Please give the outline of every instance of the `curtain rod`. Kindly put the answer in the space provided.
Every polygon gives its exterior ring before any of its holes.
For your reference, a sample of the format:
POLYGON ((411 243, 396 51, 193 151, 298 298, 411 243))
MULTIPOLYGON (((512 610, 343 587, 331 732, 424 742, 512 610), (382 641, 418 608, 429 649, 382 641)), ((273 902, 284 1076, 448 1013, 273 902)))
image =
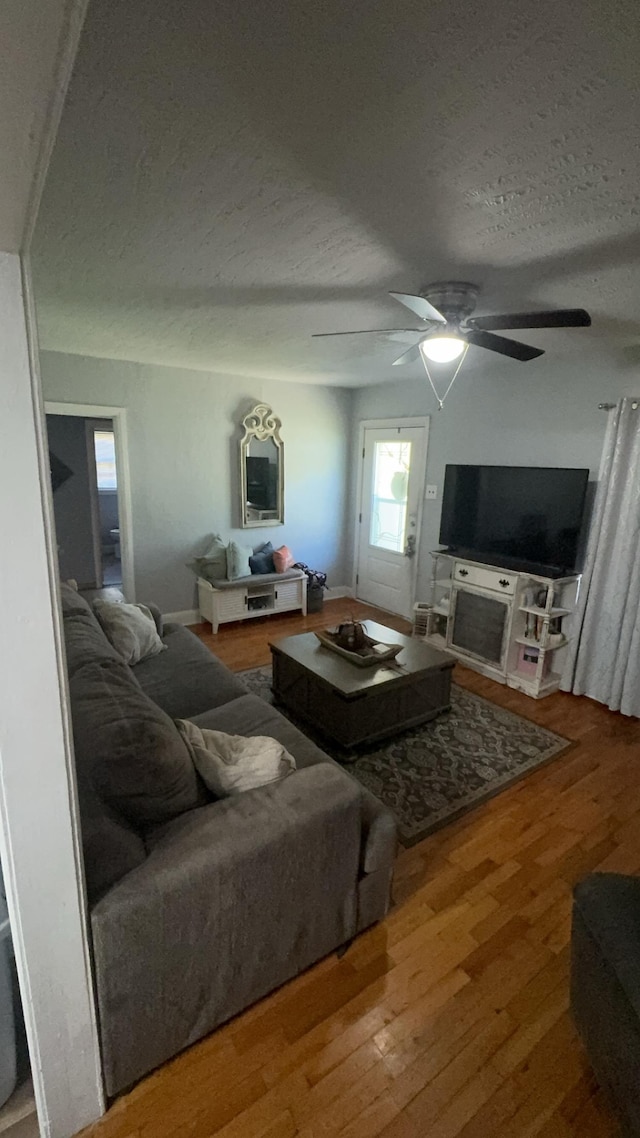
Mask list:
MULTIPOLYGON (((615 409, 618 405, 617 403, 603 402, 598 404, 598 409, 608 411, 615 409)), ((631 405, 633 410, 637 410, 640 405, 640 400, 636 399, 633 399, 631 405)))

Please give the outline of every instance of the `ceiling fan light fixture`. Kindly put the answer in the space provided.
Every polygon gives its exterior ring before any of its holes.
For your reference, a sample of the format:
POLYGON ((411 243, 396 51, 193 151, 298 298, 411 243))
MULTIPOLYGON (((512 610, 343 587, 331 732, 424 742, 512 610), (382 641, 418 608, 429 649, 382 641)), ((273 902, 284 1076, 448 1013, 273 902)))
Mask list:
POLYGON ((420 343, 420 351, 429 361, 441 363, 450 362, 459 358, 465 347, 465 341, 452 336, 432 336, 420 343))

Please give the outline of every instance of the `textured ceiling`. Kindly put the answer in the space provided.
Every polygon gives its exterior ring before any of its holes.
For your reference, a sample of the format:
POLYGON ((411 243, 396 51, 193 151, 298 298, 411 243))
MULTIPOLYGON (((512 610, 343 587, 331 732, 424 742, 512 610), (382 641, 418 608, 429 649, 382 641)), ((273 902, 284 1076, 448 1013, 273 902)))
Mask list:
POLYGON ((73 37, 72 30, 82 17, 82 3, 77 0, 1 0, 0 7, 0 250, 12 253, 20 252, 24 241, 34 189, 34 182, 51 112, 60 86, 65 81, 64 53, 73 37))
MULTIPOLYGON (((623 366, 640 340, 640 15, 637 0, 446 1, 426 0, 216 0, 92 0, 38 222, 33 257, 42 346, 54 350, 175 365, 248 376, 351 385, 411 377, 415 367, 389 370, 399 344, 359 338, 312 342, 311 332, 418 324, 385 294, 391 288, 410 291, 441 277, 469 279, 482 286, 477 313, 556 305, 588 307, 595 323, 592 330, 527 333, 524 338, 559 355, 602 350, 623 366)), ((470 348, 468 362, 507 369, 536 369, 470 348)))

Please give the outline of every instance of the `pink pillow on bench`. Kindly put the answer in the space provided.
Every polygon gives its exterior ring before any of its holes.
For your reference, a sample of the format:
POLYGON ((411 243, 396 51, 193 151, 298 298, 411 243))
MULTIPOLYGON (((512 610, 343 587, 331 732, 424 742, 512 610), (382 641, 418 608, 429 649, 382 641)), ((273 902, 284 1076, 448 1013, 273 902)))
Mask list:
POLYGON ((273 552, 273 559, 276 573, 283 573, 294 565, 294 559, 293 555, 288 547, 284 545, 273 552))

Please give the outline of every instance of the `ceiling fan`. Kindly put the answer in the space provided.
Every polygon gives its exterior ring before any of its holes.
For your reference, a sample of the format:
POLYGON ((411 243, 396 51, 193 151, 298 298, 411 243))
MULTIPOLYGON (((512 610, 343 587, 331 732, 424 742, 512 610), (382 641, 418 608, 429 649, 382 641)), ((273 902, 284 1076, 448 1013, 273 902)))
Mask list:
POLYGON ((394 366, 412 362, 422 357, 435 362, 448 362, 457 359, 469 345, 487 349, 523 362, 533 359, 544 354, 543 350, 506 337, 495 335, 494 330, 519 329, 585 327, 591 325, 591 318, 584 309, 562 309, 523 313, 513 313, 472 317, 479 288, 470 282, 446 281, 432 284, 424 288, 420 295, 393 292, 389 294, 414 313, 424 322, 425 327, 410 329, 379 329, 354 332, 320 333, 315 337, 364 334, 402 335, 415 333, 421 339, 393 361, 394 366))

